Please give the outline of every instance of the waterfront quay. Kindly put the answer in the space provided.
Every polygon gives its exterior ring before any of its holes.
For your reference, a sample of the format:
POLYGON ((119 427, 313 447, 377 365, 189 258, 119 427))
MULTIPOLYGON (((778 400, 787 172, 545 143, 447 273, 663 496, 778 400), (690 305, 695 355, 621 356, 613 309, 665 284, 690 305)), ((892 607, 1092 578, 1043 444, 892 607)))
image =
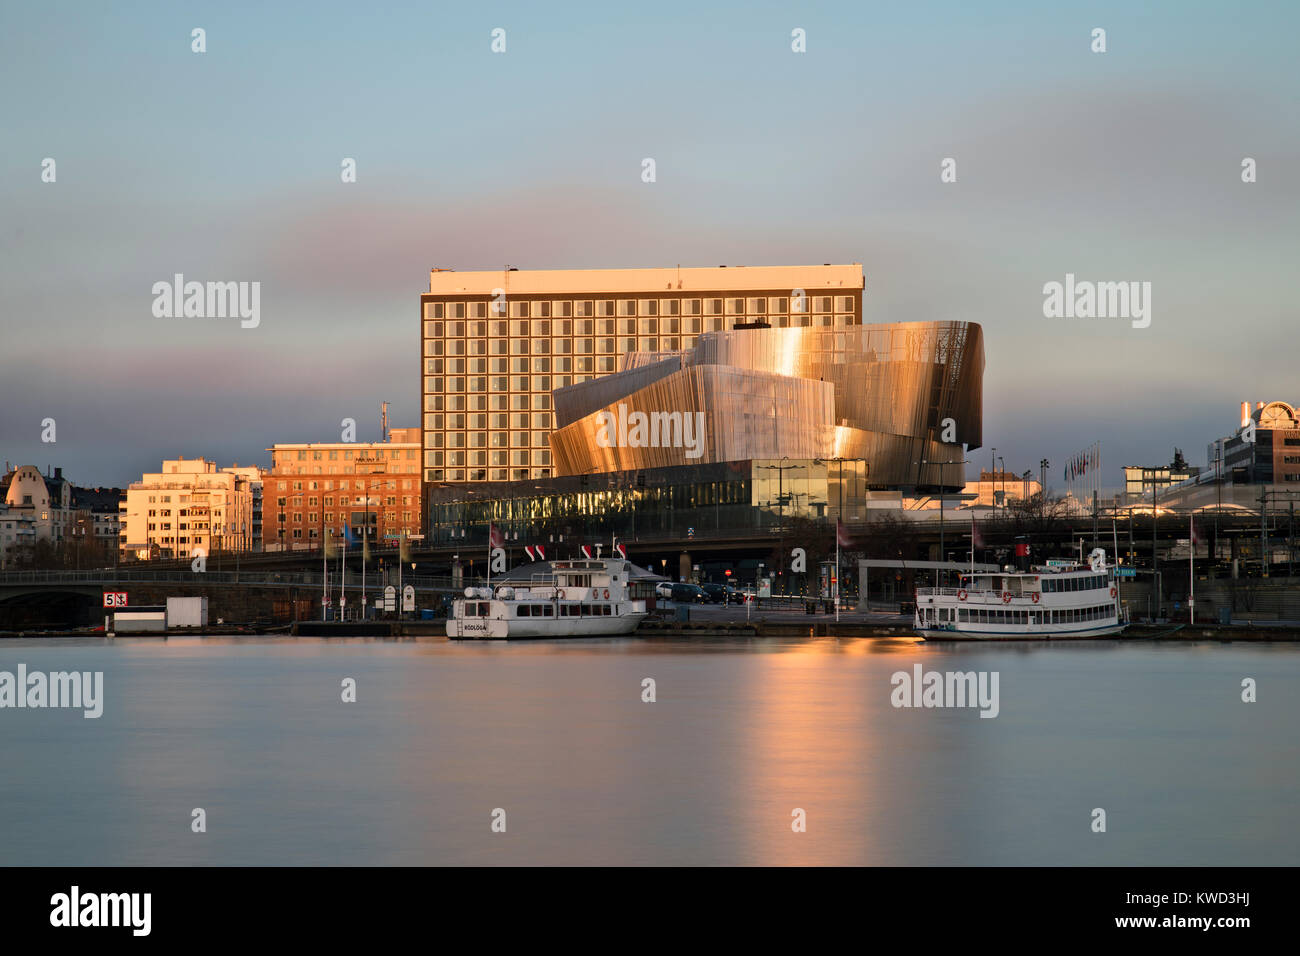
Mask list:
MULTIPOLYGON (((449 596, 487 581, 488 528, 473 525, 430 529, 428 545, 401 558, 397 548, 352 549, 326 566, 320 550, 211 555, 202 572, 186 561, 140 561, 92 570, 0 571, 0 631, 70 630, 104 623, 104 592, 125 592, 130 605, 160 604, 175 596, 207 596, 211 620, 227 626, 274 627, 322 619, 322 597, 333 614, 343 584, 351 612, 360 607, 363 590, 377 620, 401 621, 403 615, 374 612, 373 601, 389 586, 414 587, 417 610, 404 616, 419 618, 422 611, 440 612, 449 596)), ((878 612, 909 620, 914 588, 953 580, 970 558, 970 522, 923 513, 905 520, 888 513, 851 527, 835 573, 835 531, 833 523, 798 519, 767 527, 650 527, 619 535, 598 515, 585 516, 585 524, 556 532, 525 526, 506 530, 505 561, 512 570, 531 563, 523 547, 543 540, 549 557, 573 557, 582 546, 607 548, 615 537, 632 562, 665 579, 722 583, 752 593, 765 580, 773 598, 750 610, 750 616, 826 618, 806 613, 805 602, 827 600, 829 577, 838 578, 842 626, 865 625, 847 614, 878 612), (802 550, 802 571, 795 570, 796 549, 802 550)), ((1031 562, 1083 554, 1098 546, 1119 554, 1121 598, 1134 622, 1191 623, 1187 603, 1195 573, 1196 625, 1254 624, 1271 630, 1300 619, 1300 580, 1295 541, 1287 521, 1269 521, 1262 534, 1258 513, 1197 518, 1203 536, 1193 569, 1188 559, 1187 518, 1179 515, 1141 515, 1118 509, 1110 514, 1038 517, 1020 510, 981 519, 976 563, 1009 564, 1027 559, 1015 553, 1026 544, 1031 562)), ((691 608, 692 620, 744 617, 744 606, 691 608)))

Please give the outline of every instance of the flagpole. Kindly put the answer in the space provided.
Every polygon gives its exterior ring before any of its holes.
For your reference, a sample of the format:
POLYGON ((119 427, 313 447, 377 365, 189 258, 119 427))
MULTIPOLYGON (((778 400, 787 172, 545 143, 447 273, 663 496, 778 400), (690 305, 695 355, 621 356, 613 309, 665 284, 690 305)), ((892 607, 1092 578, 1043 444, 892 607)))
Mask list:
POLYGON ((1195 583, 1194 558, 1196 543, 1196 536, 1194 526, 1194 514, 1189 514, 1189 577, 1190 583, 1189 602, 1190 624, 1195 625, 1195 583))
POLYGON ((322 550, 323 568, 322 591, 322 621, 327 620, 328 582, 328 551, 329 529, 325 528, 325 539, 322 550))
POLYGON ((970 573, 973 577, 974 569, 975 537, 975 513, 972 508, 971 515, 971 534, 970 557, 970 573))

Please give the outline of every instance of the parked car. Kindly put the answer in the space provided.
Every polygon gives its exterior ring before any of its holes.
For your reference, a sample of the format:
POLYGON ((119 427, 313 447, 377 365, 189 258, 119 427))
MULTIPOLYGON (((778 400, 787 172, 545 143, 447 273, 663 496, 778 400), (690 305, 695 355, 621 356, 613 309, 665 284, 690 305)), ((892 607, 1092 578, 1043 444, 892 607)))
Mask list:
POLYGON ((699 586, 704 592, 711 603, 720 604, 724 604, 728 603, 728 588, 724 585, 713 583, 704 583, 699 586))
POLYGON ((673 586, 671 582, 661 582, 656 585, 655 592, 657 597, 661 599, 668 600, 672 600, 672 588, 673 586))
POLYGON ((727 584, 705 583, 700 586, 712 603, 723 604, 741 604, 744 600, 743 595, 734 587, 727 584))
POLYGON ((671 586, 672 594, 671 600, 677 603, 696 604, 702 604, 709 603, 709 598, 703 589, 693 584, 676 583, 671 586))

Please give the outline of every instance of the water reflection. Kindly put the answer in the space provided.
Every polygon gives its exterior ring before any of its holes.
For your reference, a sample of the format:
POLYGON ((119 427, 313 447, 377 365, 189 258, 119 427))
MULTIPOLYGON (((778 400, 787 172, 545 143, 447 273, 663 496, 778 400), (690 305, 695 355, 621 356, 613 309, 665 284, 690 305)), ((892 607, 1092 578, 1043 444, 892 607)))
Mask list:
POLYGON ((443 640, 194 638, 64 642, 0 641, 0 670, 86 668, 105 672, 105 717, 32 710, 1 711, 0 766, 23 768, 0 782, 0 843, 10 864, 421 864, 425 863, 604 864, 1296 864, 1300 850, 1290 814, 1300 790, 1300 750, 1291 731, 1300 712, 1300 649, 1293 645, 1106 641, 994 645, 826 637, 809 639, 673 639, 457 644, 443 640), (897 709, 890 705, 890 675, 918 664, 927 670, 999 671, 1002 709, 995 720, 968 709, 897 709), (1106 806, 1118 833, 1099 841, 1086 826, 1093 806, 1106 806), (1241 704, 1238 685, 1243 675, 1266 676, 1268 689, 1256 704, 1241 704), (190 810, 208 811, 207 839, 189 833, 190 810), (507 834, 492 834, 489 815, 497 806, 507 810, 507 834), (342 678, 357 681, 357 703, 340 700, 342 678), (807 812, 807 833, 791 831, 793 809, 807 812), (654 679, 657 701, 641 701, 645 679, 654 679))

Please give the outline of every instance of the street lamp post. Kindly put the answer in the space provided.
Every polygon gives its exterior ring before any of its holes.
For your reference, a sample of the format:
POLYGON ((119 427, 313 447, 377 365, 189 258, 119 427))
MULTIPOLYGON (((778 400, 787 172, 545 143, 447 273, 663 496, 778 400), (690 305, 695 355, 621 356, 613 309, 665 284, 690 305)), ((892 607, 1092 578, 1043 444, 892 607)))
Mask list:
POLYGON ((996 511, 996 499, 995 495, 996 481, 996 463, 997 459, 996 450, 994 446, 991 450, 990 473, 990 498, 994 511, 996 511))
POLYGON ((783 477, 784 471, 798 467, 797 465, 783 465, 790 458, 785 454, 780 460, 783 464, 779 465, 771 465, 759 466, 767 470, 778 470, 778 476, 779 538, 778 550, 779 554, 779 575, 782 579, 782 588, 785 589, 784 568, 784 508, 783 477))
POLYGON ((1045 517, 1046 487, 1046 474, 1050 463, 1048 459, 1044 458, 1040 460, 1040 523, 1045 517))
MULTIPOLYGON (((944 519, 945 490, 944 492, 942 469, 939 476, 940 528, 940 564, 944 564, 945 554, 944 519)), ((917 462, 918 467, 928 464, 933 464, 941 466, 968 463, 970 460, 951 460, 932 462, 924 459, 917 462)))

